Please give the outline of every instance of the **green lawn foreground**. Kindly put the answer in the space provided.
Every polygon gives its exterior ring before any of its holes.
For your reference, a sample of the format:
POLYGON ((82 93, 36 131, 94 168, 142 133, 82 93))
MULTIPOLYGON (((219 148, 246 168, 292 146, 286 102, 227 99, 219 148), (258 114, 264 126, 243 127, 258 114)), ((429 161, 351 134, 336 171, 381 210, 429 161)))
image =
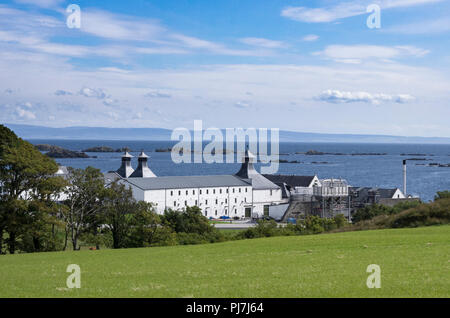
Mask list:
POLYGON ((450 225, 410 229, 394 229, 302 236, 269 238, 200 245, 150 248, 9 255, 0 256, 0 297, 237 297, 450 297, 450 225), (68 264, 78 264, 81 268, 81 289, 70 289, 66 288, 66 280, 70 273, 65 273, 68 264), (366 285, 367 276, 366 269, 369 264, 378 264, 381 268, 381 289, 369 289, 366 285))

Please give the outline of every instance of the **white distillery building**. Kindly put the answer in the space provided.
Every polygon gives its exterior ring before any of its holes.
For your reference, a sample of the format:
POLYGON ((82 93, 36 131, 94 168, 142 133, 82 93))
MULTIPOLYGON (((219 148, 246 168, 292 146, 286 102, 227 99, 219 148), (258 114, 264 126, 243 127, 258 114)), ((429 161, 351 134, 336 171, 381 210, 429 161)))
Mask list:
POLYGON ((281 188, 257 172, 253 165, 255 155, 246 150, 240 170, 234 175, 181 176, 173 176, 157 177, 148 166, 148 156, 142 152, 138 158, 138 167, 134 171, 131 165, 131 154, 125 153, 122 157, 122 166, 116 171, 105 174, 106 182, 111 182, 117 179, 122 183, 131 188, 135 199, 155 204, 156 211, 161 214, 168 208, 179 210, 187 206, 198 206, 206 217, 218 218, 222 216, 245 218, 258 217, 269 214, 269 207, 283 202, 281 188))

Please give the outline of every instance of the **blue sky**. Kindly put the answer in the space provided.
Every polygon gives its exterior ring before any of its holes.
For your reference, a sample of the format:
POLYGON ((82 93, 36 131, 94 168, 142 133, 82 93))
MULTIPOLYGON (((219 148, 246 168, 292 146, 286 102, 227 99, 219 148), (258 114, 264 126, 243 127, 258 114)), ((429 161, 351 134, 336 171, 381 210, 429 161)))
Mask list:
POLYGON ((450 2, 443 0, 348 0, 344 1, 230 0, 151 0, 115 1, 14 0, 0 3, 0 122, 34 124, 58 127, 77 126, 192 128, 194 119, 202 119, 205 127, 260 127, 299 131, 339 133, 390 134, 412 136, 450 136, 450 52, 450 2), (370 29, 365 22, 370 14, 365 10, 369 4, 378 4, 381 9, 381 29, 370 29), (66 7, 73 3, 81 7, 81 28, 68 28, 66 7))

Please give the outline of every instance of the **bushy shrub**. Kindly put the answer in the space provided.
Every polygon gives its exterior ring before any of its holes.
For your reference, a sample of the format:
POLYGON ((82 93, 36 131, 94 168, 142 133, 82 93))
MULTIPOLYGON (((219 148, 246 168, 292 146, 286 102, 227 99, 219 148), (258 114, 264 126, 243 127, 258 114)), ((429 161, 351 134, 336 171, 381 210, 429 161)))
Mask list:
POLYGON ((167 210, 161 218, 161 224, 166 227, 170 228, 176 235, 176 242, 181 245, 192 244, 212 243, 224 241, 226 240, 225 236, 216 228, 210 224, 209 220, 202 214, 200 208, 196 207, 186 207, 186 209, 181 211, 167 210))
POLYGON ((450 199, 441 199, 429 204, 421 204, 420 206, 402 212, 397 215, 390 220, 390 225, 395 228, 402 227, 412 227, 433 225, 442 224, 446 224, 450 222, 450 199))

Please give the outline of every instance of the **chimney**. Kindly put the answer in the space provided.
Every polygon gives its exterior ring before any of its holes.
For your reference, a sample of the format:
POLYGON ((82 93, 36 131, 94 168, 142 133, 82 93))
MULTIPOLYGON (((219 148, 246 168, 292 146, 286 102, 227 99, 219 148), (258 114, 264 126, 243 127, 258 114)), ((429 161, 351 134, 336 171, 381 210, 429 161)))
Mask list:
POLYGON ((125 153, 122 157, 122 162, 121 166, 117 171, 117 172, 120 176, 124 178, 128 178, 133 172, 134 171, 131 165, 131 158, 134 157, 127 152, 125 152, 125 153))
POLYGON ((142 151, 138 158, 138 166, 136 170, 131 174, 130 178, 147 178, 156 177, 156 175, 149 169, 148 164, 148 159, 149 157, 142 151))
POLYGON ((407 175, 406 160, 403 160, 403 193, 406 197, 407 195, 407 175))

